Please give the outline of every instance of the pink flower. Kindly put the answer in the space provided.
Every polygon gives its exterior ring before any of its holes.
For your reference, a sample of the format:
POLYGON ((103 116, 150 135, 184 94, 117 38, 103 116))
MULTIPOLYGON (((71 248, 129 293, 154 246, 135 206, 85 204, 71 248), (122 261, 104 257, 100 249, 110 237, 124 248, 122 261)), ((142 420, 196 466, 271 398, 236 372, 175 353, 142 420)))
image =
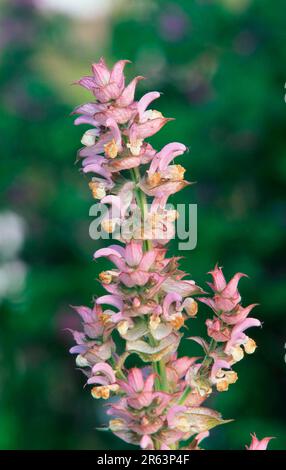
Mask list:
POLYGON ((85 341, 82 337, 82 340, 78 340, 78 345, 71 348, 70 353, 78 355, 77 360, 77 366, 82 367, 91 366, 99 362, 106 361, 110 359, 115 348, 114 342, 110 339, 103 344, 96 341, 85 341))
POLYGON ((226 323, 230 325, 234 325, 235 324, 240 323, 247 318, 248 315, 251 311, 258 304, 252 304, 247 307, 243 307, 239 305, 235 307, 235 309, 230 313, 225 313, 223 312, 220 316, 221 319, 226 323))
POLYGON ((177 142, 173 142, 168 144, 163 147, 161 151, 156 154, 153 159, 149 169, 148 174, 153 174, 158 171, 162 171, 166 170, 171 162, 178 156, 182 155, 187 149, 185 145, 177 142))
POLYGON ((92 76, 88 76, 84 77, 78 81, 78 84, 86 88, 91 91, 94 95, 101 103, 105 103, 111 100, 115 100, 119 98, 123 91, 125 82, 123 72, 125 64, 129 62, 128 60, 121 60, 116 63, 110 72, 107 67, 103 58, 101 58, 99 62, 92 65, 92 76))
POLYGON ((177 359, 175 353, 168 362, 166 366, 166 370, 168 382, 170 386, 170 390, 174 393, 183 391, 185 386, 185 381, 183 380, 187 373, 190 367, 195 363, 198 358, 194 357, 189 357, 185 356, 177 359))
POLYGON ((237 289, 238 283, 241 277, 245 277, 246 275, 241 273, 237 273, 227 284, 226 282, 221 268, 215 266, 214 270, 210 272, 213 278, 213 283, 209 283, 210 288, 211 287, 215 294, 213 299, 203 298, 198 299, 209 306, 217 312, 230 312, 237 306, 241 299, 240 295, 237 289))
POLYGON ((116 266, 120 270, 119 279, 122 283, 128 287, 132 287, 136 285, 141 286, 145 285, 149 281, 151 274, 150 270, 156 259, 157 254, 157 250, 152 250, 143 254, 142 246, 142 242, 131 240, 131 242, 127 244, 125 249, 116 245, 112 245, 110 248, 98 250, 94 255, 95 260, 96 259, 103 256, 109 258, 116 266))
POLYGON ((76 119, 75 124, 89 124, 97 126, 101 125, 105 127, 107 119, 111 118, 119 124, 125 124, 131 120, 134 119, 137 114, 137 106, 134 100, 135 89, 137 84, 144 77, 138 76, 124 89, 118 99, 112 101, 107 103, 87 103, 77 107, 73 112, 73 114, 80 114, 80 117, 76 119))
POLYGON ((115 374, 111 366, 105 363, 98 363, 92 367, 92 374, 91 378, 88 379, 88 384, 95 384, 95 383, 103 385, 113 384, 117 381, 116 380, 115 374))
POLYGON ((236 372, 232 371, 231 367, 229 362, 221 358, 214 353, 213 355, 214 361, 211 371, 210 378, 211 383, 214 384, 219 392, 227 391, 230 384, 234 384, 238 378, 236 372))
POLYGON ((177 156, 181 155, 186 151, 186 147, 182 144, 176 142, 167 145, 158 153, 153 158, 146 177, 141 181, 140 186, 143 191, 150 196, 152 196, 159 200, 162 206, 161 200, 165 202, 170 195, 175 193, 186 186, 189 183, 184 180, 185 169, 180 165, 170 165, 170 162, 177 156))
POLYGON ((138 443, 144 449, 154 449, 154 444, 153 437, 161 442, 160 434, 164 427, 164 413, 173 397, 165 393, 154 391, 154 384, 155 374, 149 374, 145 379, 141 370, 137 368, 134 368, 129 371, 128 376, 126 381, 120 380, 118 382, 122 390, 126 393, 126 397, 121 399, 118 403, 111 405, 108 411, 108 414, 116 417, 110 421, 110 427, 114 433, 127 442, 138 443))
POLYGON ((140 80, 144 79, 144 77, 140 76, 138 76, 134 78, 124 90, 121 95, 116 101, 116 106, 121 108, 125 108, 130 106, 133 105, 136 110, 137 113, 138 109, 138 104, 134 103, 134 99, 135 91, 137 85, 140 80))
POLYGON ((101 220, 101 225, 104 230, 108 233, 113 233, 118 225, 119 228, 125 220, 127 214, 128 214, 133 198, 133 191, 132 193, 133 186, 133 182, 126 182, 121 188, 116 195, 109 195, 101 197, 101 204, 110 205, 108 211, 107 209, 105 213, 101 220))
POLYGON ((73 307, 76 312, 80 315, 83 321, 84 333, 91 338, 96 338, 102 335, 104 331, 104 326, 101 321, 100 318, 102 314, 102 310, 101 307, 95 304, 93 309, 83 306, 73 307))
POLYGON ((270 440, 274 438, 272 437, 266 437, 259 441, 254 433, 252 436, 251 434, 252 439, 251 444, 248 446, 246 446, 247 451, 248 450, 267 450, 267 447, 270 440))
POLYGON ((83 332, 71 331, 78 345, 82 345, 84 346, 89 343, 85 341, 90 340, 93 345, 92 340, 105 339, 109 338, 114 328, 114 326, 111 321, 112 316, 110 315, 114 312, 108 311, 104 311, 101 306, 97 298, 97 301, 92 310, 88 307, 73 307, 82 318, 83 320, 83 332))
POLYGON ((102 362, 103 363, 98 363, 93 366, 92 369, 91 375, 87 382, 89 384, 97 385, 93 387, 91 392, 93 397, 98 399, 99 398, 108 399, 111 392, 116 392, 119 390, 119 386, 116 382, 115 374, 113 370, 109 364, 102 362))
POLYGON ((132 122, 129 128, 125 133, 128 137, 129 141, 127 145, 132 155, 137 156, 140 154, 144 139, 153 135, 159 131, 167 122, 171 120, 171 119, 163 117, 161 113, 157 111, 153 110, 145 110, 153 100, 157 99, 161 94, 157 92, 152 92, 148 93, 141 98, 137 104, 137 119, 132 122))
POLYGON ((220 319, 216 318, 212 319, 214 320, 207 319, 209 320, 206 320, 206 324, 208 333, 208 337, 209 336, 219 342, 224 342, 229 340, 230 339, 230 335, 231 333, 229 329, 225 327, 223 323, 220 319))
POLYGON ((254 318, 248 318, 235 325, 232 330, 230 339, 228 340, 224 349, 225 353, 232 356, 233 360, 237 361, 243 358, 243 351, 241 347, 243 345, 246 353, 250 354, 254 352, 256 348, 256 343, 244 333, 245 330, 251 327, 257 326, 261 326, 261 322, 254 318))
POLYGON ((132 368, 128 374, 128 378, 127 382, 119 381, 121 387, 127 394, 127 402, 130 407, 137 409, 141 409, 144 407, 148 407, 157 396, 154 392, 153 388, 154 386, 155 374, 150 374, 145 381, 141 370, 142 369, 132 368))

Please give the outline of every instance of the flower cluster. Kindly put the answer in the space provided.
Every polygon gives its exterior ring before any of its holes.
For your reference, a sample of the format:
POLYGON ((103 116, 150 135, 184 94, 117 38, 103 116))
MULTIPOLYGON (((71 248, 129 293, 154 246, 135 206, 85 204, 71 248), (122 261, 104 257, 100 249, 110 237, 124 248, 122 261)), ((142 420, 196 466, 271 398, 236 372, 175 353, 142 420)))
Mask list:
POLYGON ((219 413, 202 405, 215 388, 219 392, 226 391, 238 378, 232 366, 246 354, 254 352, 256 343, 244 333, 247 328, 260 325, 260 321, 248 316, 255 304, 243 308, 237 286, 243 274, 237 273, 227 284, 220 267, 216 267, 211 273, 214 282, 210 286, 214 293, 213 297, 202 297, 207 294, 179 268, 179 258, 167 256, 166 244, 173 233, 173 225, 177 216, 176 211, 167 209, 168 197, 190 184, 184 179, 185 169, 172 161, 185 152, 187 147, 174 141, 157 152, 145 139, 155 134, 170 120, 154 109, 148 109, 149 105, 161 95, 157 92, 146 93, 139 101, 134 100, 136 85, 143 77, 136 77, 126 86, 123 70, 128 61, 120 60, 110 71, 102 59, 92 66, 92 75, 84 77, 77 83, 92 92, 95 100, 75 108, 76 124, 87 124, 92 127, 84 133, 79 154, 83 173, 90 175, 89 184, 93 197, 109 207, 101 221, 102 229, 117 239, 117 243, 95 251, 94 259, 107 258, 112 264, 110 269, 99 274, 99 279, 107 294, 95 299, 93 307, 75 307, 83 322, 82 331, 72 331, 76 344, 70 351, 76 354, 76 363, 85 373, 93 397, 107 399, 114 396, 107 412, 110 417, 109 429, 124 441, 138 445, 145 449, 176 449, 181 441, 187 441, 187 449, 196 450, 212 428, 225 422, 219 413), (206 321, 208 339, 193 337, 189 338, 202 346, 204 354, 198 357, 177 357, 177 350, 187 321, 197 316, 198 300, 212 309, 214 317, 206 321), (141 368, 127 368, 128 357, 137 354, 142 364, 141 368), (119 334, 124 343, 124 351, 118 352, 114 336, 119 334), (139 223, 134 223, 134 215, 139 213, 139 223), (129 229, 117 234, 117 227, 129 229))

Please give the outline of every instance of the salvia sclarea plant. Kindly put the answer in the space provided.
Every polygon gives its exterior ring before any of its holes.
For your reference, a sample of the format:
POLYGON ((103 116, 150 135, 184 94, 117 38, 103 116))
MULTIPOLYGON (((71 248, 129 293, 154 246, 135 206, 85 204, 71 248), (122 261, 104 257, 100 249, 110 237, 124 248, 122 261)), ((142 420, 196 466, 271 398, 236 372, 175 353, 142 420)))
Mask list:
MULTIPOLYGON (((137 76, 125 87, 124 68, 128 60, 119 60, 110 71, 101 58, 98 63, 92 64, 92 75, 83 77, 77 83, 92 92, 93 100, 76 108, 73 113, 79 115, 74 124, 87 124, 92 127, 84 133, 78 156, 84 174, 90 175, 89 186, 93 196, 108 208, 101 221, 101 228, 117 241, 106 248, 95 251, 94 259, 106 258, 115 266, 99 274, 99 279, 108 294, 95 299, 93 307, 80 306, 75 308, 82 320, 82 331, 72 331, 77 345, 71 348, 71 353, 76 354, 76 363, 87 377, 93 398, 111 399, 106 411, 109 418, 108 429, 124 441, 148 450, 188 449, 197 450, 212 428, 228 422, 219 413, 203 405, 214 391, 225 392, 238 378, 234 369, 236 363, 255 351, 256 343, 245 333, 250 327, 261 326, 260 320, 248 316, 256 305, 243 306, 238 288, 239 281, 245 274, 237 273, 227 282, 220 267, 216 266, 210 273, 213 281, 209 284, 212 294, 208 295, 179 268, 179 257, 167 257, 166 244, 173 234, 177 212, 166 205, 169 197, 189 184, 184 178, 185 169, 172 161, 186 151, 185 145, 175 142, 169 143, 158 152, 145 139, 157 133, 170 119, 148 106, 161 95, 157 92, 149 92, 138 101, 134 100, 136 85, 143 77, 137 76), (196 316, 198 311, 198 300, 210 308, 211 316, 206 321, 206 338, 189 337, 202 347, 202 355, 198 357, 178 357, 177 352, 186 322, 196 316), (126 368, 128 356, 135 354, 140 358, 141 367, 126 368), (119 352, 114 337, 118 333, 124 342, 124 350, 119 352)), ((271 437, 259 441, 254 434, 248 450, 265 450, 271 437)))

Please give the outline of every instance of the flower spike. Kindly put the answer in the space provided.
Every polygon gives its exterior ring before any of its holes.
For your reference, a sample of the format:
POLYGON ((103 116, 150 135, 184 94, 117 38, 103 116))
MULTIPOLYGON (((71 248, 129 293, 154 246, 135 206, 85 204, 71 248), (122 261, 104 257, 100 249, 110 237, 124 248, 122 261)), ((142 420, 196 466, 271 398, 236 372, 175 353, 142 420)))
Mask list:
MULTIPOLYGON (((92 65, 92 75, 81 78, 77 83, 93 93, 91 102, 80 105, 74 111, 76 125, 85 124, 89 126, 82 138, 78 158, 92 194, 106 209, 101 220, 102 231, 117 240, 107 247, 99 247, 94 254, 95 263, 102 257, 111 265, 97 277, 107 293, 95 299, 93 308, 83 306, 73 307, 82 320, 82 331, 71 331, 75 344, 69 352, 76 355, 76 363, 83 371, 91 388, 91 396, 96 399, 113 399, 108 405, 109 428, 118 438, 147 450, 173 450, 178 449, 199 450, 201 441, 209 435, 212 428, 232 421, 223 419, 221 414, 204 405, 213 392, 225 392, 239 379, 234 366, 247 354, 254 353, 256 342, 245 333, 248 328, 261 325, 260 320, 247 317, 257 304, 242 306, 238 283, 245 274, 237 273, 227 283, 221 267, 216 265, 210 273, 212 281, 209 285, 213 293, 209 295, 179 268, 179 257, 168 257, 166 245, 175 232, 176 211, 168 209, 167 203, 170 196, 190 184, 185 178, 185 168, 173 160, 188 151, 184 144, 177 142, 168 143, 160 151, 144 140, 154 135, 171 120, 152 107, 161 94, 157 91, 148 92, 137 101, 135 97, 137 85, 144 77, 138 76, 125 86, 124 69, 129 60, 119 60, 110 70, 102 57, 98 62, 92 65), (206 334, 204 338, 191 335, 189 345, 202 350, 201 355, 178 357, 178 349, 185 330, 193 328, 194 318, 200 318, 197 300, 213 313, 206 320, 206 334), (127 369, 126 362, 129 355, 137 355, 143 366, 127 369), (115 339, 119 334, 125 347, 118 349, 115 339), (182 441, 189 441, 187 447, 182 447, 182 441)), ((266 450, 270 437, 259 441, 254 434, 248 450, 266 450)))

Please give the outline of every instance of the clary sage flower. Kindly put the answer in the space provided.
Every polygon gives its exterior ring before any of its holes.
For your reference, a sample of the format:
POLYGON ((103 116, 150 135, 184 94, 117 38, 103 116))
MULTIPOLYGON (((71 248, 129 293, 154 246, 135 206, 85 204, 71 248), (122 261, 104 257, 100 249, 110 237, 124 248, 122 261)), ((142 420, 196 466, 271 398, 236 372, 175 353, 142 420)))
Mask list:
MULTIPOLYGON (((219 413, 204 405, 213 392, 226 392, 239 378, 233 366, 246 355, 255 352, 256 344, 245 332, 248 328, 262 325, 258 319, 247 317, 256 305, 242 306, 237 282, 246 275, 238 273, 227 283, 220 267, 216 266, 211 272, 212 281, 209 285, 214 294, 210 296, 179 268, 179 257, 167 257, 166 244, 174 232, 173 226, 177 213, 166 208, 168 198, 188 185, 183 166, 174 163, 175 158, 186 153, 186 146, 177 142, 169 143, 160 150, 155 149, 145 139, 155 134, 171 120, 149 106, 161 95, 157 92, 149 92, 138 101, 134 100, 137 83, 144 77, 137 76, 126 86, 123 70, 128 60, 119 60, 110 71, 103 58, 98 63, 92 64, 92 75, 83 77, 77 83, 92 92, 94 100, 76 108, 73 113, 79 115, 74 124, 86 124, 92 127, 84 133, 81 142, 83 146, 78 153, 83 172, 90 177, 88 183, 92 196, 109 207, 100 224, 107 233, 115 233, 117 228, 129 228, 120 232, 115 243, 94 253, 94 260, 104 257, 110 262, 110 269, 99 273, 99 279, 107 294, 95 299, 92 307, 74 307, 82 320, 82 331, 72 331, 77 346, 71 347, 71 353, 76 354, 76 363, 83 371, 91 388, 91 395, 96 399, 113 399, 106 412, 109 419, 108 428, 121 439, 145 449, 183 449, 197 450, 202 440, 208 437, 212 428, 230 421, 223 419, 219 413), (202 346, 202 355, 198 357, 178 357, 178 347, 185 331, 192 328, 192 320, 198 316, 198 301, 208 306, 214 316, 206 320, 206 338, 192 337, 188 338, 202 346), (129 356, 136 354, 142 367, 127 368, 126 362, 129 356), (114 335, 120 335, 125 349, 118 351, 114 335), (140 213, 136 223, 131 224, 133 213, 140 213), (188 442, 187 448, 180 445, 181 441, 188 442)), ((260 441, 253 435, 249 450, 266 449, 270 437, 260 441)))

